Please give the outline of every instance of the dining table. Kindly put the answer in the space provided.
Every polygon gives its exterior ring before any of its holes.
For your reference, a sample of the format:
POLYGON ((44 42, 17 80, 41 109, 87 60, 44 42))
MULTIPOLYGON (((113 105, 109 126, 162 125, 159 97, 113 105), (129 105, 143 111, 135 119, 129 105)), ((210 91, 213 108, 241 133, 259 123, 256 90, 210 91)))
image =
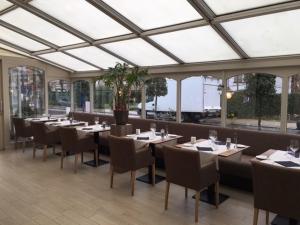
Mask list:
MULTIPOLYGON (((237 143, 231 143, 226 146, 226 142, 220 141, 215 141, 208 139, 199 139, 194 142, 187 142, 182 144, 178 144, 175 146, 183 150, 190 150, 199 152, 200 162, 201 165, 204 165, 208 163, 216 163, 216 169, 219 170, 219 158, 224 158, 227 160, 231 160, 240 161, 242 156, 242 151, 250 147, 249 146, 237 143)), ((200 200, 209 204, 215 205, 216 201, 215 196, 215 190, 213 184, 206 189, 202 191, 200 196, 200 200)), ((225 201, 229 198, 229 195, 224 194, 219 192, 219 205, 225 201)))
MULTIPOLYGON (((176 145, 177 144, 177 140, 182 137, 181 135, 171 134, 166 135, 162 136, 161 132, 147 131, 148 132, 144 132, 137 134, 129 134, 124 137, 134 139, 136 145, 136 149, 142 146, 148 145, 150 150, 151 150, 153 157, 155 157, 155 150, 156 146, 164 144, 172 145, 176 145)), ((137 180, 148 184, 152 184, 152 166, 148 166, 148 173, 145 175, 138 177, 137 180)), ((155 178, 155 182, 156 184, 166 179, 164 176, 158 175, 156 173, 155 178)))
POLYGON ((60 121, 48 122, 44 123, 49 126, 58 127, 69 127, 80 126, 85 125, 86 122, 82 121, 72 120, 62 120, 60 121))
POLYGON ((43 123, 56 121, 59 119, 55 117, 29 117, 31 118, 26 118, 25 121, 28 122, 43 122, 43 123))
POLYGON ((96 161, 96 157, 97 157, 98 157, 98 166, 100 166, 104 165, 108 163, 108 161, 104 160, 99 158, 99 155, 101 148, 100 138, 99 135, 102 134, 106 133, 110 133, 111 129, 111 127, 107 125, 103 125, 97 124, 96 125, 82 126, 76 127, 77 131, 86 134, 90 134, 94 135, 94 140, 98 147, 98 155, 96 156, 96 154, 95 153, 94 158, 95 159, 84 162, 84 164, 95 167, 97 167, 96 161))
MULTIPOLYGON (((300 162, 299 153, 298 151, 298 155, 294 155, 290 152, 286 151, 271 149, 268 150, 262 154, 257 156, 254 160, 258 160, 262 163, 270 164, 274 166, 282 167, 286 167, 298 170, 300 170, 300 162)), ((292 218, 289 218, 278 215, 277 214, 273 220, 272 220, 271 224, 274 225, 300 225, 300 221, 292 218)))

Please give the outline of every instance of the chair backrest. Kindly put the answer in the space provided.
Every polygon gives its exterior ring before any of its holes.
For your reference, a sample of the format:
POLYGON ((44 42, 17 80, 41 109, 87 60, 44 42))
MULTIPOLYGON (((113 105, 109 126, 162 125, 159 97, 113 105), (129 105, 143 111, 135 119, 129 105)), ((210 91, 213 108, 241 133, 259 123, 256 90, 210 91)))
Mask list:
POLYGON ((115 172, 119 172, 120 173, 129 171, 133 169, 134 169, 135 163, 135 147, 134 140, 130 138, 120 137, 118 137, 111 135, 108 136, 109 140, 109 144, 111 160, 111 164, 113 167, 115 172))
POLYGON ((76 145, 76 142, 78 138, 78 136, 76 128, 72 127, 63 127, 59 129, 59 132, 60 138, 62 145, 62 149, 64 152, 68 152, 72 151, 74 145, 76 145))
POLYGON ((47 128, 45 124, 41 122, 31 122, 32 132, 33 132, 34 142, 40 144, 46 144, 47 142, 47 137, 46 132, 47 128))
POLYGON ((26 129, 25 127, 25 123, 24 119, 15 117, 13 118, 12 119, 15 131, 16 138, 17 137, 22 137, 26 136, 25 133, 26 132, 25 129, 26 129))
POLYGON ((167 182, 175 183, 176 184, 196 190, 199 190, 201 184, 200 181, 201 177, 201 173, 200 168, 201 168, 200 161, 200 156, 199 152, 191 150, 182 149, 170 146, 165 145, 163 148, 165 162, 166 172, 166 178, 167 182))
POLYGON ((280 215, 297 219, 300 219, 300 176, 300 170, 291 168, 288 168, 272 165, 267 164, 254 160, 252 161, 253 175, 254 201, 254 207, 272 212, 280 215))

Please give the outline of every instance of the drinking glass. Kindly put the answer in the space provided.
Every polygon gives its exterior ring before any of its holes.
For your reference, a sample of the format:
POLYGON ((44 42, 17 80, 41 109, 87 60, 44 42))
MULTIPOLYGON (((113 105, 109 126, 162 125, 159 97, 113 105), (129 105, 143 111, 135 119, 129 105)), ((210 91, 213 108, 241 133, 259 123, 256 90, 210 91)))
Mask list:
POLYGON ((238 141, 238 137, 237 132, 234 132, 233 138, 234 146, 235 150, 237 147, 238 141))
POLYGON ((106 121, 103 121, 102 124, 102 128, 105 128, 106 126, 106 121))
POLYGON ((229 150, 231 146, 231 138, 227 138, 226 141, 226 146, 227 150, 229 150))
POLYGON ((165 135, 165 130, 163 129, 161 129, 161 138, 164 139, 165 135))
POLYGON ((214 144, 217 140, 217 131, 215 130, 209 130, 209 138, 214 144))
POLYGON ((299 149, 299 141, 294 139, 293 138, 290 142, 290 147, 289 147, 291 151, 292 151, 294 156, 296 156, 296 153, 299 149))
POLYGON ((99 117, 95 117, 95 124, 98 125, 99 123, 99 117))
POLYGON ((167 137, 169 133, 168 130, 168 126, 166 125, 165 130, 165 134, 167 137))
POLYGON ((153 132, 157 131, 156 130, 156 124, 155 123, 151 123, 150 126, 150 130, 153 132))

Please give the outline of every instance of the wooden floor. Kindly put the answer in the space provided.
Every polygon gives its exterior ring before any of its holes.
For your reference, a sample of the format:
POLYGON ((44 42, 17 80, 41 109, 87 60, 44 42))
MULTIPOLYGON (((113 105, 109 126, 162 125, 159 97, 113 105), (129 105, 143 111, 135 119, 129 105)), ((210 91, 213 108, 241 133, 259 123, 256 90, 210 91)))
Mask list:
MULTIPOLYGON (((0 225, 27 225, 31 224, 52 225, 62 224, 67 225, 145 225, 159 225, 194 224, 194 201, 191 197, 193 193, 189 190, 189 198, 185 200, 183 187, 171 185, 168 211, 163 211, 165 182, 161 182, 154 187, 137 181, 135 196, 131 198, 130 191, 130 173, 115 176, 114 189, 109 189, 109 164, 96 168, 84 165, 79 169, 77 174, 73 173, 73 159, 71 155, 66 161, 64 170, 59 170, 60 160, 59 156, 49 155, 48 162, 42 162, 42 152, 38 150, 36 159, 32 160, 32 148, 27 148, 24 154, 21 150, 9 149, 5 151, 0 151, 0 225)), ((219 209, 205 203, 201 202, 199 212, 199 224, 208 225, 241 225, 252 224, 253 209, 252 205, 253 200, 251 194, 221 187, 222 192, 230 195, 230 199, 220 205, 219 209)), ((264 213, 260 213, 260 224, 264 224, 264 213)), ((146 171, 141 171, 137 174, 142 174, 146 171)))

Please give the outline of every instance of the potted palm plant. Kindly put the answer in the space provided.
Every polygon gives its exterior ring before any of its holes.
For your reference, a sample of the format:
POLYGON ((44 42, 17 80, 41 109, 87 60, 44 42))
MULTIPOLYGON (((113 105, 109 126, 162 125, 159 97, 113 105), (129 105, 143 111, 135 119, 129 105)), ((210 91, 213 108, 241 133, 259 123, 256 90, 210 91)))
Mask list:
POLYGON ((112 88, 113 92, 114 102, 114 115, 117 125, 125 125, 128 121, 128 105, 130 98, 131 91, 133 88, 137 88, 142 85, 144 76, 148 74, 148 71, 145 69, 141 69, 138 67, 129 67, 127 63, 120 64, 122 63, 117 63, 114 68, 109 68, 106 73, 96 79, 102 80, 107 87, 112 88))

